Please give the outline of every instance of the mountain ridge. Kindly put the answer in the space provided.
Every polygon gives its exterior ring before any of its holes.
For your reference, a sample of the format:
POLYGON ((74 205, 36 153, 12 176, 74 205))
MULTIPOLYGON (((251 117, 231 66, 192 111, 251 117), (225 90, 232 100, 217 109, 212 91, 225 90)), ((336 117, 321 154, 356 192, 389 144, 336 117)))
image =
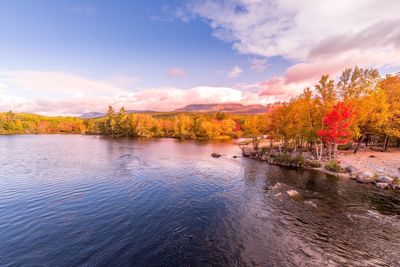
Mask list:
MULTIPOLYGON (((170 111, 164 111, 167 112, 189 112, 187 113, 195 112, 206 113, 221 112, 233 114, 261 114, 266 112, 267 107, 259 104, 245 105, 238 103, 212 103, 208 104, 190 104, 180 108, 170 111)), ((97 118, 105 116, 105 113, 95 112, 89 112, 81 115, 80 118, 88 119, 89 118, 97 118)), ((127 110, 128 113, 163 113, 157 111, 149 110, 127 110)))

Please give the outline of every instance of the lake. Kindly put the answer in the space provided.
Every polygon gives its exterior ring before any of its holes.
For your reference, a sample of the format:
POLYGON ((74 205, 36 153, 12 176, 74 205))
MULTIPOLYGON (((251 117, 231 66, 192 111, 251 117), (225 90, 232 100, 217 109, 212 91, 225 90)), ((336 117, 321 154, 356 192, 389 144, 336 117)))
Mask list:
POLYGON ((283 168, 241 157, 239 148, 231 142, 180 141, 172 139, 111 139, 95 136, 65 135, 17 135, 13 136, 0 136, 0 266, 228 266, 400 266, 400 195, 398 191, 384 191, 368 186, 314 172, 283 168), (288 197, 286 191, 291 189, 299 191, 302 197, 296 200, 288 197), (222 158, 211 158, 211 152, 222 153, 222 158), (269 189, 277 182, 283 184, 279 189, 269 189), (307 204, 303 201, 312 201, 316 206, 307 204))

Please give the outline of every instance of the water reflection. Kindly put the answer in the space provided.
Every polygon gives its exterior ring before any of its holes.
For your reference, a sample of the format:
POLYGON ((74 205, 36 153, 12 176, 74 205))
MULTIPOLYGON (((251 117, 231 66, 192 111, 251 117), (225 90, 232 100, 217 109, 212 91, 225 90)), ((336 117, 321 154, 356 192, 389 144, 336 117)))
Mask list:
POLYGON ((164 266, 184 265, 257 266, 320 266, 324 265, 399 266, 398 252, 400 233, 400 197, 397 191, 384 191, 313 172, 281 168, 253 160, 231 157, 240 154, 237 147, 228 142, 194 142, 169 139, 144 140, 114 139, 92 136, 0 136, 0 266, 41 265, 63 266, 80 265, 141 265, 164 266), (287 197, 286 190, 298 190, 302 196, 295 200, 287 197), (213 152, 219 152, 224 156, 216 159, 209 156, 213 152), (281 186, 274 189, 269 187, 279 182, 281 186), (305 201, 311 201, 317 206, 307 205, 305 201))

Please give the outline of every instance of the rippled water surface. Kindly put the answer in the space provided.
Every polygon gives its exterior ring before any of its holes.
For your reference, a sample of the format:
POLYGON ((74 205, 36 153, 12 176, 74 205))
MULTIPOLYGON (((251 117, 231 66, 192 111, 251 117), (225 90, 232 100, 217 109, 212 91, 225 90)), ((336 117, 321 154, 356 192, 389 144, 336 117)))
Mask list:
POLYGON ((378 190, 371 186, 366 186, 312 172, 283 169, 253 160, 233 157, 240 154, 238 147, 229 143, 181 142, 170 139, 148 140, 114 140, 94 136, 48 135, 23 135, 19 136, 0 136, 0 266, 95 266, 301 266, 400 266, 400 192, 378 190), (296 188, 302 195, 296 200, 288 198, 285 191, 296 188), (217 159, 210 157, 211 152, 218 152, 224 155, 217 159), (277 182, 283 184, 280 188, 268 189, 277 182), (317 206, 304 204, 309 199, 317 206))

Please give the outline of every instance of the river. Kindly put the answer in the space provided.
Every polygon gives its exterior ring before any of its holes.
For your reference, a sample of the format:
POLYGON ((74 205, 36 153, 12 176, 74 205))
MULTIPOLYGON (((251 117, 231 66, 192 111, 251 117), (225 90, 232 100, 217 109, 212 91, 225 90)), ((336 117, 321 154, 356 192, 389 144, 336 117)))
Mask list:
POLYGON ((282 168, 242 157, 237 146, 229 142, 180 141, 172 139, 135 140, 131 139, 111 139, 95 136, 67 135, 17 135, 13 136, 0 136, 0 266, 236 266, 400 266, 400 195, 398 191, 387 191, 314 172, 282 168), (295 188, 301 195, 301 199, 291 199, 285 192, 295 188), (211 158, 211 152, 222 153, 222 158, 211 158), (283 185, 275 190, 269 187, 277 182, 283 185), (316 206, 304 203, 311 200, 316 206))

